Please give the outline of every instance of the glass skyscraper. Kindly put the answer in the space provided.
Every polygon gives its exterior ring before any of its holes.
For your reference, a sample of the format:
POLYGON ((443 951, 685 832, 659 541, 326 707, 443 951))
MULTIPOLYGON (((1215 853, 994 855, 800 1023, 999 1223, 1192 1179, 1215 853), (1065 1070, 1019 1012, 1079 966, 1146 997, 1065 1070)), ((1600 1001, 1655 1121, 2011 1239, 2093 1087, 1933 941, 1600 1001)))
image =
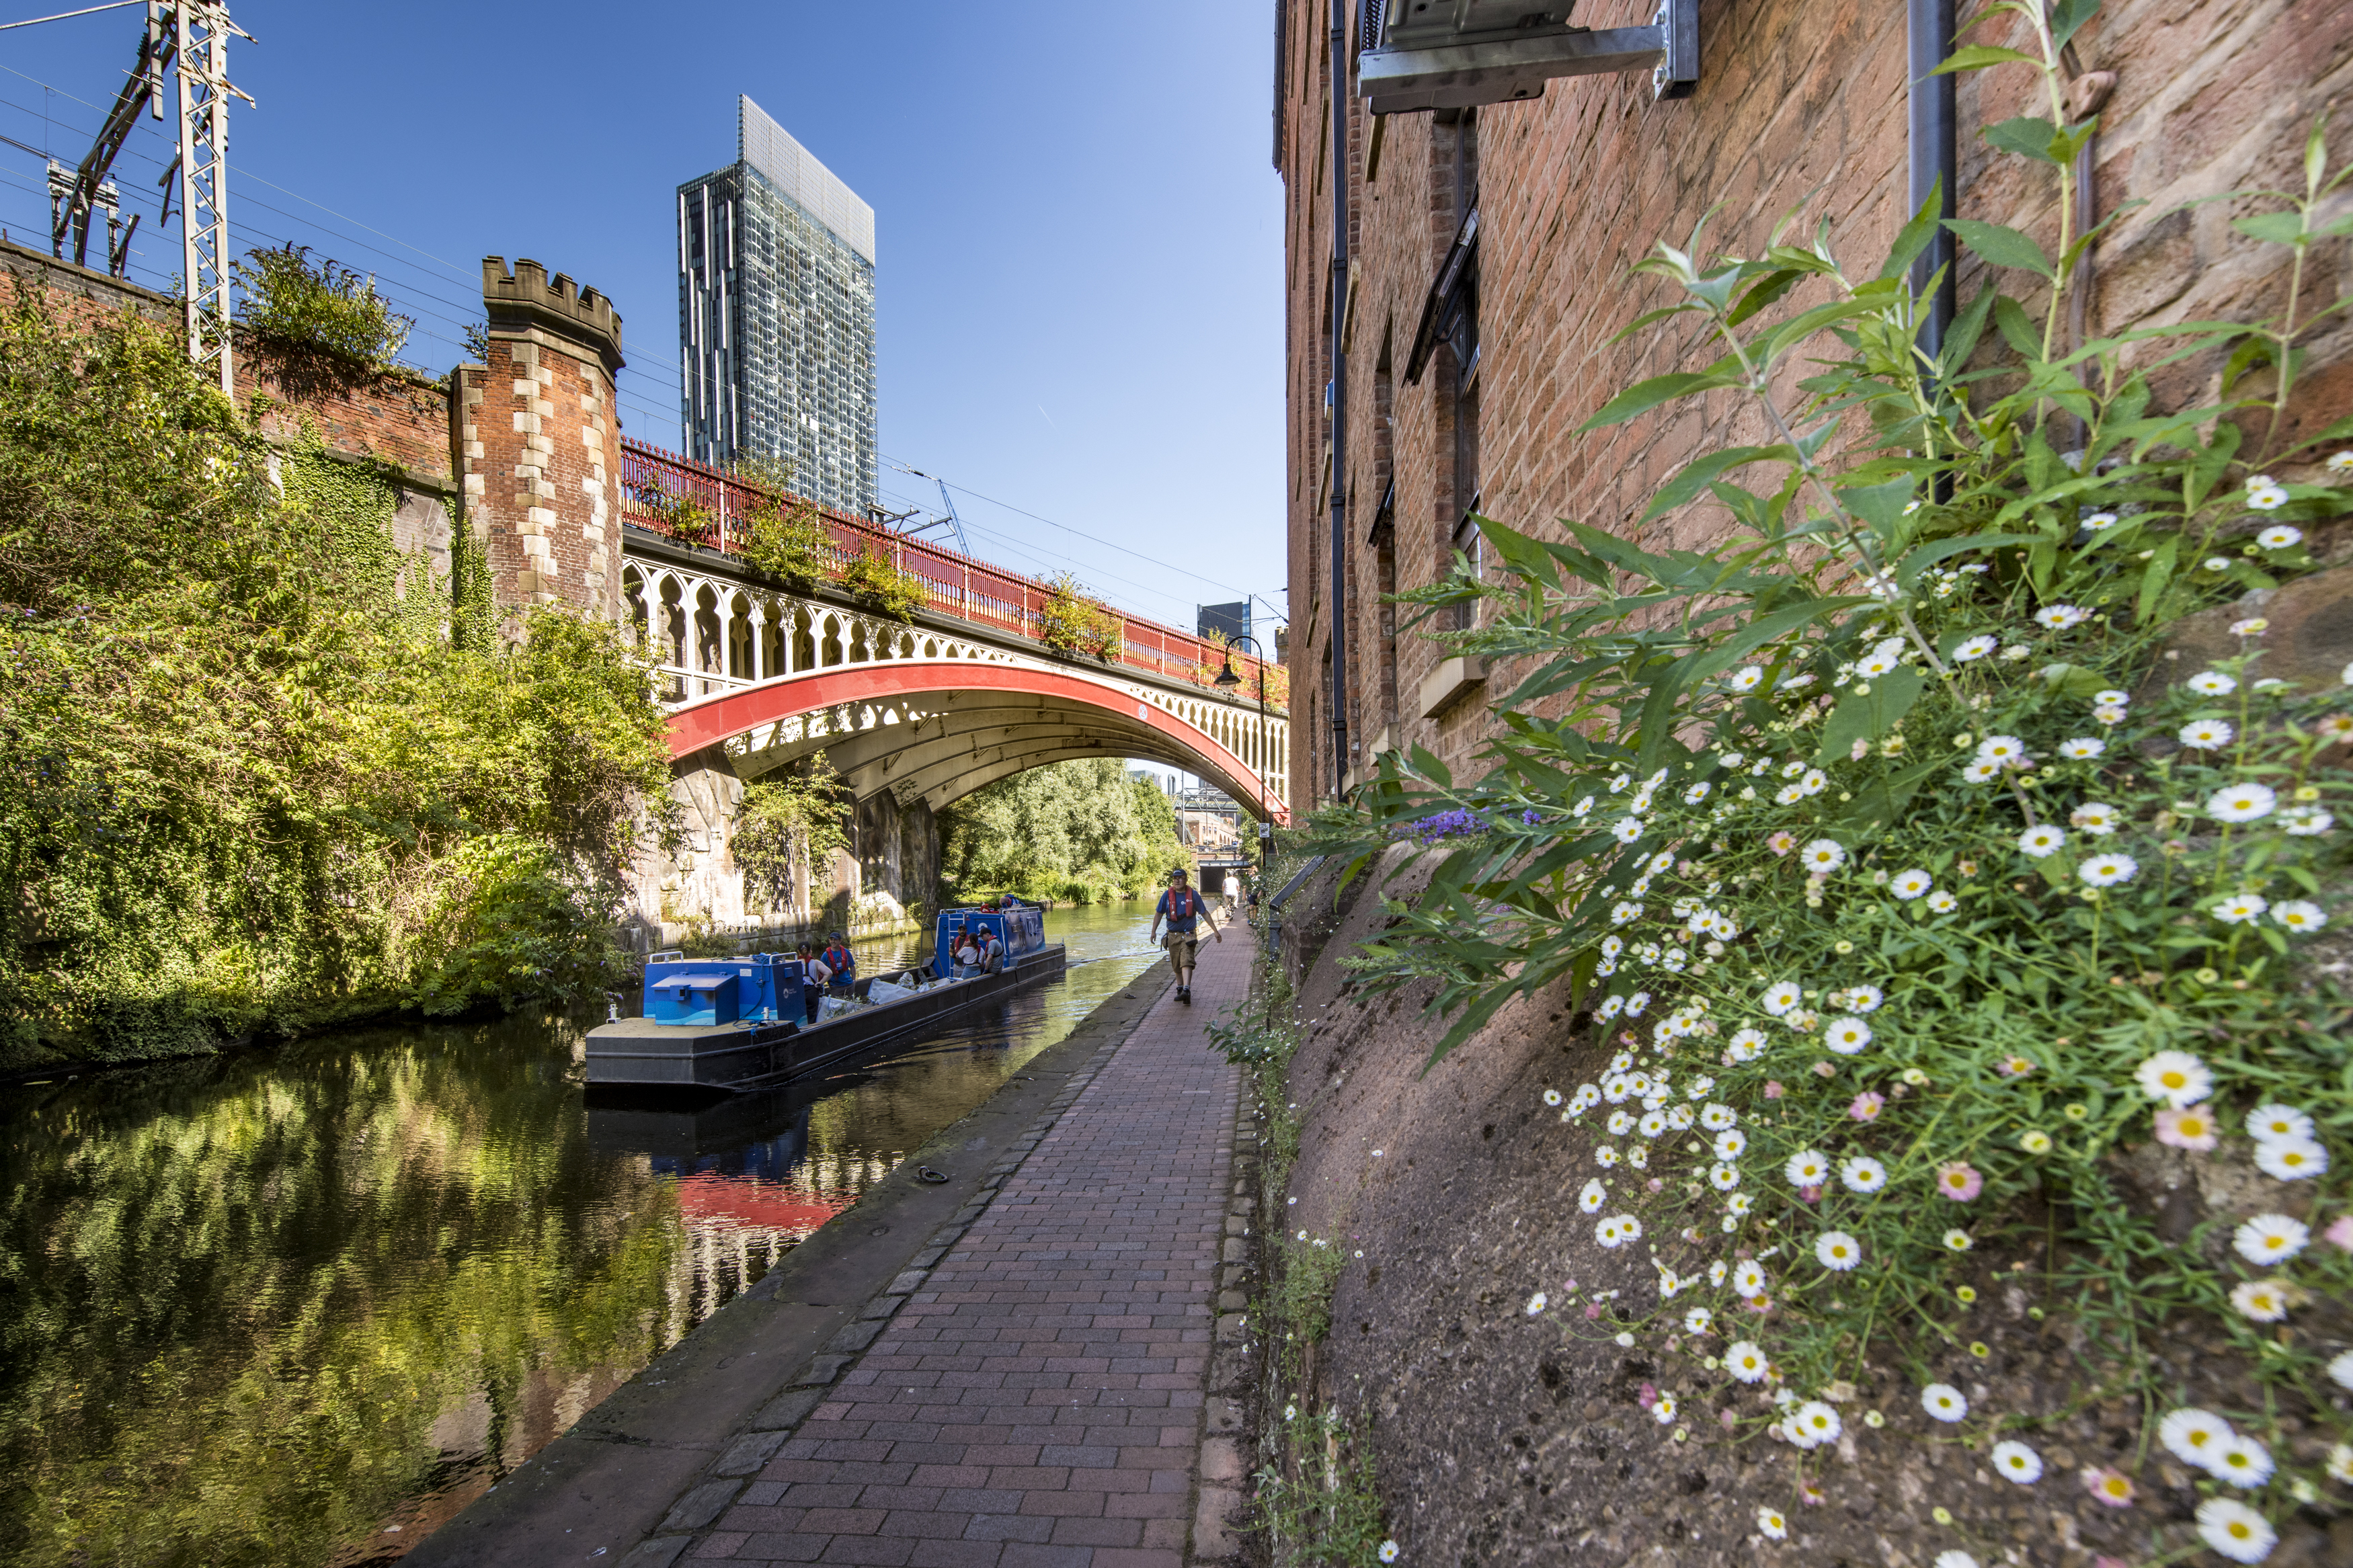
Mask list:
POLYGON ((873 210, 752 101, 741 97, 737 162, 678 188, 682 412, 690 456, 728 468, 746 458, 764 458, 793 465, 795 490, 841 510, 861 514, 876 501, 877 478, 873 210))

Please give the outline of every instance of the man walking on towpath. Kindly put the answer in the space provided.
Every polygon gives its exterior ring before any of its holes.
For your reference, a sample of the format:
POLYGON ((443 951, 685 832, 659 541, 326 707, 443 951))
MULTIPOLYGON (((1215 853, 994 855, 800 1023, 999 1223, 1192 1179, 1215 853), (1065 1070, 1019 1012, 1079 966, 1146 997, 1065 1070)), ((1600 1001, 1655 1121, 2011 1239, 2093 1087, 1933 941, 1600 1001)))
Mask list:
MULTIPOLYGON (((1156 904, 1150 940, 1157 940, 1164 919, 1168 926, 1166 946, 1176 980, 1176 1000, 1190 1004, 1192 977, 1196 964, 1198 921, 1206 909, 1202 900, 1187 884, 1187 873, 1180 867, 1170 873, 1168 889, 1156 904)), ((1221 944, 1223 936, 1212 918, 1212 936, 1221 944)))

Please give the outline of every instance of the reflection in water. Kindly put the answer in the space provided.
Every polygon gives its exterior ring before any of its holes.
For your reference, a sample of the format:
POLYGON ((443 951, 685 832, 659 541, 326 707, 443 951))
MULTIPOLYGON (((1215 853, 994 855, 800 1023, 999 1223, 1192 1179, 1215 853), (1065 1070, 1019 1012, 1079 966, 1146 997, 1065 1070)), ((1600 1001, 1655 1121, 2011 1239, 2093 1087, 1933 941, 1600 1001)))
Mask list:
MULTIPOLYGON (((736 1293, 1151 961, 1143 955, 1075 967, 1065 983, 1014 997, 928 1042, 811 1084, 699 1106, 582 1101, 579 1029, 552 1018, 355 1033, 287 1048, 9 1089, 0 1110, 0 1560, 14 1564, 259 1564, 347 1568, 393 1559, 571 1425, 693 1324, 736 1293)), ((1049 928, 1078 958, 1141 948, 1147 910, 1056 910, 1049 928)), ((880 973, 905 943, 861 945, 861 960, 880 973)))

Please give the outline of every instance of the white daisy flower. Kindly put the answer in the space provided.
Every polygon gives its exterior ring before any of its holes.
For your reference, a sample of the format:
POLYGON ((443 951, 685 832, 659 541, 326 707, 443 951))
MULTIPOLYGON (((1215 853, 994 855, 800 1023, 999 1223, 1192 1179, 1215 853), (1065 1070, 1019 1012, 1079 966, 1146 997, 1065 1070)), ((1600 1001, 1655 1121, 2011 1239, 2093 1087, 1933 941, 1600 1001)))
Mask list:
POLYGON ((2260 895, 2243 892, 2232 896, 2211 907, 2210 912, 2217 919, 2226 923, 2253 923, 2269 908, 2268 901, 2260 895))
POLYGON ((1654 1110, 1645 1113, 1637 1124, 1637 1131, 1641 1137, 1647 1140, 1654 1140, 1669 1128, 1668 1119, 1662 1111, 1654 1110))
POLYGON ((2073 808, 2070 815, 2070 825, 2083 832, 2094 836, 2107 836, 2116 831, 2122 821, 2122 815, 2115 806, 2102 803, 2084 803, 2073 808))
POLYGON ((1731 1128, 1718 1133, 1712 1142, 1713 1152, 1717 1160, 1728 1163, 1737 1161, 1746 1149, 1747 1140, 1745 1133, 1736 1128, 1731 1128))
POLYGON ((1850 987, 1846 994, 1846 1005, 1851 1012, 1864 1014, 1875 1011, 1884 1002, 1883 994, 1876 987, 1866 984, 1850 987))
POLYGON ((2327 922, 2327 916, 2317 905, 2306 900, 2283 900, 2274 906, 2271 912, 2274 921, 2283 927, 2295 931, 2310 931, 2324 928, 2327 922))
POLYGON ((2094 708, 2092 715, 2098 723, 2112 727, 2124 721, 2127 715, 2127 710, 2123 706, 2103 704, 2094 708))
POLYGON ((1793 783, 1783 786, 1776 792, 1774 798, 1777 804, 1784 805, 1794 805, 1805 798, 1805 791, 1798 784, 1793 783))
POLYGON ((2330 813, 2314 807, 2295 807, 2281 813, 2280 825, 2287 835, 2301 837, 2314 837, 2325 835, 2334 826, 2334 818, 2330 813))
POLYGON ((2228 571, 2233 563, 2229 558, 2224 556, 2207 557, 2202 563, 2204 570, 2217 573, 2228 571))
POLYGON ((1840 1179, 1848 1189, 1857 1194, 1867 1194, 1878 1192, 1885 1185, 1887 1175, 1884 1166, 1877 1159, 1868 1156, 1852 1156, 1841 1163, 1840 1170, 1840 1179))
POLYGON ((2339 1352, 2329 1363, 2327 1370, 2330 1378, 2343 1387, 2353 1390, 2353 1349, 2339 1352))
POLYGON ((2138 873, 2137 862, 2131 857, 2115 852, 2091 857, 2078 867, 2078 877, 2090 887, 2102 888, 2117 885, 2129 881, 2138 873))
POLYGON ((2184 747, 2195 750, 2214 750, 2228 745, 2236 734, 2233 727, 2226 721, 2216 720, 2199 720, 2186 725, 2178 732, 2178 739, 2184 747))
POLYGON ((2217 670, 2208 669, 2191 677, 2182 683, 2189 689, 2202 695, 2218 696, 2236 690, 2238 681, 2229 674, 2217 670))
POLYGON ((1835 841, 1826 837, 1809 842, 1799 852, 1799 860, 1812 874, 1822 875, 1837 870, 1846 863, 1848 857, 1846 849, 1835 841))
POLYGON ((1644 830, 1644 825, 1639 817, 1628 816, 1620 819, 1611 828, 1612 836, 1622 844, 1630 844, 1640 837, 1644 830))
POLYGON ((1739 1261, 1733 1270, 1732 1286, 1736 1293, 1744 1299, 1754 1299, 1763 1294, 1767 1284, 1767 1276, 1761 1265, 1752 1259, 1739 1261))
POLYGON ((1991 1454, 1992 1465, 1996 1474, 2017 1484, 2027 1485, 2038 1481, 2043 1472, 2043 1464, 2039 1455, 2029 1445, 2014 1440, 2005 1440, 1996 1444, 1991 1454))
POLYGON ((2278 1180, 2305 1180, 2325 1173, 2330 1159, 2324 1146, 2312 1140, 2275 1140, 2256 1144, 2254 1159, 2258 1168, 2278 1180))
POLYGON ((1718 1258, 1711 1263, 1707 1274, 1708 1284, 1715 1288, 1722 1288, 1728 1279, 1729 1266, 1725 1260, 1718 1258))
POLYGON ((2245 502, 2251 509, 2258 510, 2274 510, 2285 504, 2291 497, 2284 488, 2274 484, 2261 487, 2251 486, 2245 496, 2245 502))
POLYGON ((1713 1325, 1713 1314, 1710 1310, 1704 1307, 1694 1306, 1687 1310, 1683 1321, 1685 1331, 1694 1335, 1707 1333, 1713 1325))
POLYGON ((1599 1222, 1595 1233, 1598 1243, 1605 1249, 1615 1249, 1624 1244, 1626 1238, 1618 1217, 1612 1216, 1599 1222))
POLYGON ((2092 512, 2082 517, 2080 521, 2083 527, 2094 531, 2100 531, 2114 526, 2120 520, 2117 513, 2104 510, 2092 512))
POLYGON ((1946 1384, 1936 1383, 1926 1385, 1922 1392, 1921 1402, 1924 1409, 1931 1418, 1947 1423, 1956 1423, 1965 1418, 1968 1412, 1968 1402, 1959 1390, 1946 1384))
POLYGON ((1933 889, 1933 876, 1925 869, 1913 868, 1897 873, 1888 883, 1889 891, 1897 899, 1908 901, 1924 896, 1933 889))
POLYGON ((1870 1026, 1857 1016, 1841 1016, 1831 1020, 1824 1026, 1823 1042, 1827 1048, 1837 1054, 1850 1056, 1858 1054, 1870 1045, 1873 1036, 1870 1026))
POLYGON ((2345 1484, 2353 1485, 2353 1444, 2338 1443, 2332 1447, 2326 1462, 2327 1471, 2333 1479, 2345 1484))
POLYGON ((2230 1300, 2234 1309, 2253 1321, 2268 1323, 2283 1321, 2288 1313, 2288 1294, 2282 1282, 2274 1279, 2243 1281, 2231 1291, 2230 1300))
POLYGON ((1639 1016, 1646 1008, 1651 999, 1651 994, 1646 991, 1637 990, 1627 998, 1625 1012, 1629 1018, 1639 1016))
POLYGON ((1581 819, 1590 812, 1596 803, 1594 796, 1589 795, 1580 798, 1571 809, 1572 816, 1581 819))
POLYGON ((1581 1210, 1588 1214, 1597 1213, 1606 1201, 1607 1190, 1599 1179, 1592 1178, 1579 1191, 1578 1204, 1581 1210))
POLYGON ((1826 773, 1817 768, 1807 772, 1797 784, 1802 795, 1809 797, 1820 793, 1827 787, 1828 781, 1826 773))
POLYGON ((1595 1156, 1597 1163, 1605 1169, 1613 1168, 1620 1163, 1620 1153, 1614 1145, 1604 1144, 1596 1148, 1595 1156))
POLYGON ((1621 1109, 1611 1113, 1605 1123, 1607 1131, 1610 1135, 1623 1137, 1635 1127, 1635 1117, 1630 1111, 1621 1109))
MULTIPOLYGON (((1633 1079, 1627 1072, 1615 1070, 1602 1081, 1601 1092, 1603 1099, 1613 1105, 1621 1103, 1635 1093, 1633 1079)), ((1613 1001, 1622 1002, 1622 998, 1612 998, 1613 1001)))
POLYGON ((1815 1253, 1818 1260, 1825 1268, 1834 1271, 1848 1271, 1856 1268, 1862 1260, 1862 1249, 1859 1242, 1849 1234, 1840 1231, 1826 1232, 1816 1239, 1815 1253))
POLYGON ((1756 1513, 1758 1531, 1768 1539, 1778 1541, 1785 1539, 1787 1534, 1787 1522, 1784 1515, 1768 1506, 1760 1506, 1756 1513))
POLYGON ((2274 1467, 2271 1455, 2259 1442, 2242 1434, 2228 1438, 2216 1453, 2208 1467, 2209 1473, 2232 1485, 2246 1489, 2262 1486, 2272 1476, 2274 1467))
POLYGON ((1709 781, 1700 781, 1695 783, 1683 792, 1683 798, 1686 804, 1697 805, 1705 799, 1712 790, 1713 786, 1709 781))
POLYGON ((2033 617, 2037 624, 2048 629, 2063 630, 2081 624, 2091 617, 2089 611, 2075 605, 2061 604, 2047 605, 2038 610, 2033 617))
POLYGON ((1737 1166, 1720 1163, 1712 1166, 1708 1176, 1712 1184, 1718 1191, 1729 1191, 1737 1186, 1741 1178, 1737 1166))
POLYGON ((1651 1412, 1654 1420, 1661 1425, 1670 1425, 1674 1421, 1677 1408, 1676 1401, 1672 1394, 1662 1393, 1653 1402, 1651 1412))
POLYGON ((2000 776, 2001 769, 2000 764, 1980 759, 1965 765, 1961 772, 1962 781, 1971 784, 1985 784, 1994 780, 2000 776))
POLYGON ((1968 1552, 1957 1549, 1948 1549, 1940 1552, 1931 1568, 1980 1568, 1977 1560, 1968 1552))
POLYGON ((1393 1540, 1385 1540, 1377 1551, 1377 1556, 1379 1562, 1384 1564, 1395 1563, 1399 1555, 1400 1549, 1398 1543, 1393 1540))
POLYGON ((2220 821, 2233 823, 2253 820, 2271 814, 2276 805, 2276 795, 2272 789, 2261 784, 2243 783, 2228 786, 2216 792, 2208 798, 2205 806, 2208 815, 2220 821))
POLYGON ((2094 694, 2094 700, 2095 704, 2105 706, 2129 706, 2130 694, 2121 689, 2108 689, 2094 694))
POLYGON ((1988 635, 1978 635, 1968 638, 1953 649, 1950 658, 1958 662, 1971 662, 1986 657, 1994 651, 1999 645, 1998 638, 1988 635))
POLYGON ((1825 1184, 1830 1178, 1830 1164, 1826 1156, 1817 1150, 1804 1150, 1791 1155, 1786 1163, 1784 1169, 1785 1177, 1794 1186, 1818 1186, 1825 1184))
POLYGON ((2327 471, 2333 474, 2353 473, 2353 450, 2339 451, 2328 458, 2325 465, 2327 471))
POLYGON ((1540 1290, 1532 1294, 1525 1306, 1525 1315, 1532 1317, 1542 1314, 1548 1304, 1548 1299, 1546 1292, 1540 1290))
POLYGON ((1803 1403, 1785 1421, 1785 1430, 1804 1447, 1810 1448, 1837 1439, 1842 1429, 1842 1423, 1835 1409, 1827 1403, 1819 1400, 1803 1403))
POLYGON ((2142 1063, 2135 1072, 2137 1083, 2151 1099, 2163 1100, 2175 1109, 2201 1102, 2211 1096, 2213 1086, 2212 1074, 2203 1062, 2194 1055, 2176 1050, 2159 1051, 2142 1063))
POLYGON ((1580 1085, 1571 1100, 1570 1109, 1574 1113, 1580 1113, 1601 1100, 1601 1092, 1598 1086, 1588 1083, 1580 1085))
POLYGON ((2168 1414, 2161 1421, 2158 1434, 2160 1444, 2183 1461, 2204 1469, 2217 1450, 2233 1436, 2228 1422, 2198 1407, 2181 1407, 2168 1414))
POLYGON ((1735 1218, 1744 1217, 1751 1211, 1752 1201, 1748 1194, 1736 1193, 1726 1201, 1726 1213, 1735 1218))
POLYGON ((1736 1064, 1754 1060, 1767 1043, 1767 1037, 1761 1031, 1752 1027, 1744 1027, 1735 1033, 1727 1043, 1726 1054, 1736 1064))
POLYGON ((2042 824, 2029 828, 2020 835, 2017 844, 2019 850, 2031 858, 2042 858, 2053 854, 2064 846, 2066 839, 2065 831, 2052 824, 2042 824))
POLYGON ((1973 1247, 1973 1239, 1966 1231, 1957 1228, 1950 1228, 1942 1237, 1943 1245, 1949 1250, 1957 1252, 1966 1252, 1973 1247))
POLYGON ((1712 1102, 1702 1109, 1698 1119, 1701 1126, 1711 1131, 1724 1131, 1736 1124, 1737 1115, 1731 1108, 1724 1104, 1712 1102))
POLYGON ((2256 536, 2256 542, 2263 549, 2275 551, 2288 549, 2301 542, 2304 537, 2300 530, 2289 525, 2276 525, 2261 531, 2256 536))
POLYGON ((2306 1247, 2310 1233, 2305 1225, 2290 1216, 2268 1212, 2247 1220, 2237 1226, 2233 1234, 2233 1247, 2245 1260, 2260 1266, 2293 1258, 2306 1247))
POLYGON ((2017 737, 2005 735, 1989 735, 1978 742, 1976 754, 1978 760, 2002 765, 2021 763, 2028 760, 2028 752, 2023 742, 2017 737))
POLYGON ((2206 1499, 2199 1504, 2195 1517, 2200 1536, 2210 1548, 2232 1561, 2242 1563, 2255 1563, 2268 1557, 2277 1542, 2277 1533, 2263 1515, 2235 1500, 2218 1496, 2206 1499))
POLYGON ((2061 755, 2072 760, 2086 760, 2098 757, 2105 752, 2105 741, 2092 737, 2080 737, 2063 742, 2057 748, 2061 755))
POLYGON ((1746 693, 1757 688, 1762 681, 1765 672, 1761 666, 1749 666, 1743 668, 1725 678, 1725 684, 1734 691, 1746 693))
POLYGON ((2297 1109, 2279 1103, 2268 1103, 2257 1107, 2247 1115, 2245 1129, 2249 1135, 2259 1142, 2283 1141, 2306 1141, 2312 1138, 2314 1124, 2309 1115, 2297 1109))
POLYGON ((1947 890, 1939 890, 1927 897, 1926 907, 1933 912, 1940 913, 1948 912, 1957 907, 1957 897, 1947 890))
POLYGON ((1769 1014, 1778 1016, 1786 1015, 1802 1000, 1802 988, 1794 983, 1784 981, 1767 986, 1759 1004, 1769 1014))

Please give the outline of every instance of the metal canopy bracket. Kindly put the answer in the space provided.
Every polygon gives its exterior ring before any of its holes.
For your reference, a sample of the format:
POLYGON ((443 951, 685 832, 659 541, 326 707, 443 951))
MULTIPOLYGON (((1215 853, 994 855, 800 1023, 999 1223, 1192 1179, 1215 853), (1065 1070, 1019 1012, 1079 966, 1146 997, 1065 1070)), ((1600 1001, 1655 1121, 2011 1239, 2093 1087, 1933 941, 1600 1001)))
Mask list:
POLYGON ((1365 37, 1377 43, 1358 57, 1359 87, 1373 115, 1465 108, 1539 98, 1551 78, 1651 69, 1655 99, 1690 97, 1699 79, 1698 0, 1662 0, 1651 26, 1591 29, 1569 25, 1567 5, 1530 13, 1525 0, 1367 0, 1365 37))

